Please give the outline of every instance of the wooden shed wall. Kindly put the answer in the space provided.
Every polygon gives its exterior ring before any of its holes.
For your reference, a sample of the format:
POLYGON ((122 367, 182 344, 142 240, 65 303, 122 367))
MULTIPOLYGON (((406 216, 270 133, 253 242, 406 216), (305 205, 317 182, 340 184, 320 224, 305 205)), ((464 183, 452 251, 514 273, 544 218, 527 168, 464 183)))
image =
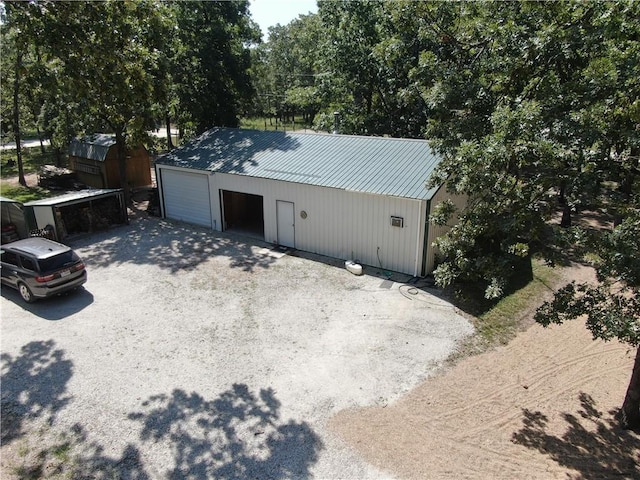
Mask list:
POLYGON ((139 187, 150 186, 152 183, 150 157, 147 151, 144 147, 139 147, 129 152, 130 157, 127 160, 127 176, 132 187, 139 187))
MULTIPOLYGON (((121 188, 116 145, 109 149, 105 162, 86 158, 70 157, 70 165, 72 170, 76 172, 77 177, 79 181, 87 185, 97 188, 121 188), (87 171, 92 169, 94 173, 87 171)), ((148 153, 144 147, 140 147, 128 152, 127 165, 127 178, 131 187, 139 187, 148 186, 152 184, 150 159, 148 153)))
POLYGON ((86 185, 96 188, 107 188, 106 181, 105 163, 92 159, 69 156, 70 168, 75 174, 78 181, 86 185))

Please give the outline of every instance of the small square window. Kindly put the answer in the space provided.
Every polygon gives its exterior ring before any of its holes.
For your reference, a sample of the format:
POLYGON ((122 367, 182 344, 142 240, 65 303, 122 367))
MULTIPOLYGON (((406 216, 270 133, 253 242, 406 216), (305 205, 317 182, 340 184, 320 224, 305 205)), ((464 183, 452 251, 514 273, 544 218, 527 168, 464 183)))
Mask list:
POLYGON ((403 228, 403 217, 395 216, 391 216, 391 224, 394 228, 395 227, 403 228))

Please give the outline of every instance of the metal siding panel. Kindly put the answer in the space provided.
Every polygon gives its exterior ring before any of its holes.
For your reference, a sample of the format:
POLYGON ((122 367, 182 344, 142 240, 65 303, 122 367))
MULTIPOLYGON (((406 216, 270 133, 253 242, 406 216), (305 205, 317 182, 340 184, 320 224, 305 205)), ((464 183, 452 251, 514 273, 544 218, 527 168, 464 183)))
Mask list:
POLYGON ((265 220, 265 240, 273 243, 277 240, 275 205, 276 200, 292 201, 295 205, 296 235, 296 248, 306 251, 336 258, 346 259, 355 257, 365 265, 379 267, 376 248, 380 246, 384 269, 410 274, 414 272, 415 255, 416 221, 411 219, 419 202, 409 200, 285 182, 234 175, 221 174, 213 176, 215 187, 230 190, 256 194, 264 196, 265 220), (390 217, 393 213, 405 217, 406 228, 390 227, 390 217), (300 219, 300 210, 307 210, 308 219, 300 219))
POLYGON ((211 211, 208 178, 207 174, 199 174, 167 169, 161 169, 162 181, 162 190, 164 201, 166 217, 173 219, 207 227, 211 227, 211 211))

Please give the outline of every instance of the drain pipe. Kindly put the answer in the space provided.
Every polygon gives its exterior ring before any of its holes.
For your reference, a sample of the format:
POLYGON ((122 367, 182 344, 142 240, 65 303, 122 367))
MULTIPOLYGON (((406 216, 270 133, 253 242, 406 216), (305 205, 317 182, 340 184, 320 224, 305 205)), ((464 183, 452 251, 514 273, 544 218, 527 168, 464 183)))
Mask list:
POLYGON ((430 201, 425 201, 423 200, 419 202, 417 235, 415 256, 414 277, 419 277, 421 273, 420 264, 424 264, 424 258, 427 254, 426 248, 423 247, 428 238, 422 238, 422 232, 427 237, 429 232, 421 226, 425 225, 428 219, 430 201))

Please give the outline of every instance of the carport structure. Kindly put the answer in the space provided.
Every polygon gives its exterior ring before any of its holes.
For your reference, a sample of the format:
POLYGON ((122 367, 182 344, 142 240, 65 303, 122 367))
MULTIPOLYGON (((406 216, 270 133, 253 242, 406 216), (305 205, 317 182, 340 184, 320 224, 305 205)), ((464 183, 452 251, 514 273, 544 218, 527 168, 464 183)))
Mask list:
POLYGON ((33 222, 35 229, 49 235, 55 240, 62 242, 68 237, 73 235, 105 229, 112 225, 128 224, 128 215, 122 189, 88 189, 68 193, 53 197, 28 202, 24 204, 25 210, 33 222))
POLYGON ((425 140, 217 128, 206 132, 189 143, 158 158, 155 165, 163 216, 207 227, 219 231, 233 231, 253 236, 274 244, 343 259, 352 259, 364 264, 417 276, 432 272, 436 261, 436 252, 432 246, 433 241, 448 228, 431 225, 428 220, 434 206, 448 197, 460 206, 463 200, 449 195, 444 187, 426 188, 426 182, 440 161, 425 140))
POLYGON ((0 217, 2 225, 2 236, 1 243, 5 243, 29 236, 29 226, 27 217, 22 203, 18 201, 3 197, 0 197, 0 202, 1 212, 0 217))

